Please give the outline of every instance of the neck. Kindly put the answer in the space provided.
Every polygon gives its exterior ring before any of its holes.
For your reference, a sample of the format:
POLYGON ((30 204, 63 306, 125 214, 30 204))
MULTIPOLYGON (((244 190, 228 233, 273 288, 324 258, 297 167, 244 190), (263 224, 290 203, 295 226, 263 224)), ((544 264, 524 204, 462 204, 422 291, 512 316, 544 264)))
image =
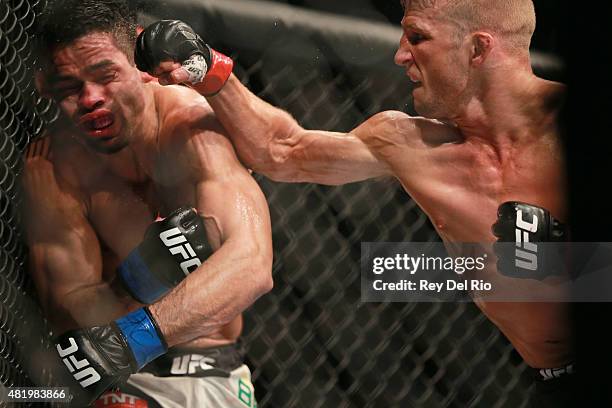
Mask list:
POLYGON ((477 84, 477 91, 464 107, 452 120, 459 128, 466 139, 479 140, 494 146, 511 143, 526 142, 530 139, 545 133, 537 130, 550 125, 555 118, 556 108, 551 101, 557 99, 562 91, 562 86, 536 77, 531 70, 515 66, 496 67, 486 74, 481 83, 477 84))
POLYGON ((145 86, 144 108, 142 112, 136 115, 138 117, 132 125, 133 133, 129 144, 123 149, 115 154, 104 156, 105 161, 113 173, 120 177, 133 182, 142 182, 152 178, 155 158, 157 155, 157 142, 159 131, 160 121, 156 106, 154 94, 150 87, 145 86))

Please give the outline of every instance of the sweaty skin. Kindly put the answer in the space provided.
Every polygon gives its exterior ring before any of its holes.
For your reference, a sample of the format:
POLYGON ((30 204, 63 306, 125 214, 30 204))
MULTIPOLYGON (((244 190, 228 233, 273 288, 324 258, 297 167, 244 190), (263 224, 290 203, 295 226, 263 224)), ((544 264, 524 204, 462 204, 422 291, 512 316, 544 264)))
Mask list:
POLYGON ((56 331, 107 323, 141 306, 117 285, 115 267, 142 241, 146 227, 159 216, 165 216, 180 206, 192 206, 204 217, 207 234, 215 253, 166 296, 150 307, 169 346, 179 345, 204 347, 230 343, 237 339, 242 329, 241 312, 271 288, 272 247, 269 214, 264 195, 245 168, 239 162, 231 144, 203 97, 183 86, 163 87, 138 71, 118 48, 109 33, 91 33, 54 52, 53 61, 56 70, 48 81, 46 91, 58 100, 63 111, 76 125, 45 138, 29 147, 23 181, 27 199, 26 216, 32 273, 41 303, 56 331))
MULTIPOLYGON (((207 98, 219 120, 227 130, 242 161, 254 170, 278 181, 341 184, 387 175, 396 177, 429 217, 450 252, 458 256, 456 242, 494 242, 490 227, 496 222, 498 205, 507 201, 521 201, 547 208, 556 219, 566 220, 565 177, 556 119, 564 89, 563 85, 538 78, 532 73, 527 49, 521 54, 510 52, 497 37, 485 31, 462 39, 458 46, 452 23, 438 21, 430 10, 407 10, 402 23, 404 31, 395 59, 414 83, 412 92, 415 107, 420 114, 437 120, 409 116, 401 112, 390 111, 377 114, 347 134, 302 129, 291 116, 256 97, 232 76, 218 95, 207 98)), ((538 368, 561 367, 573 359, 568 306, 564 303, 490 302, 475 298, 475 303, 508 338, 529 365, 538 368)), ((185 79, 179 64, 166 62, 161 65, 160 82, 174 83, 185 79)), ((501 276, 492 264, 479 277, 495 282, 496 287, 512 287, 517 281, 501 276)))

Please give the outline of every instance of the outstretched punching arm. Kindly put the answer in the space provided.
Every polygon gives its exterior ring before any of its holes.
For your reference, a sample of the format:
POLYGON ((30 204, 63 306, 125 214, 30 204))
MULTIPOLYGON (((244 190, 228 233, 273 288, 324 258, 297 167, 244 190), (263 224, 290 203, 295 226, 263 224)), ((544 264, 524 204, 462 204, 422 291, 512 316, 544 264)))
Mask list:
POLYGON ((208 98, 209 102, 233 143, 241 160, 249 167, 274 180, 292 182, 310 182, 333 185, 359 181, 375 177, 390 175, 388 167, 372 155, 368 148, 359 140, 355 133, 369 131, 367 123, 348 133, 330 132, 304 129, 288 113, 269 104, 256 96, 241 83, 231 72, 233 64, 229 58, 212 49, 185 23, 174 20, 162 20, 147 27, 138 39, 135 54, 138 68, 158 77, 161 84, 186 83, 208 98))

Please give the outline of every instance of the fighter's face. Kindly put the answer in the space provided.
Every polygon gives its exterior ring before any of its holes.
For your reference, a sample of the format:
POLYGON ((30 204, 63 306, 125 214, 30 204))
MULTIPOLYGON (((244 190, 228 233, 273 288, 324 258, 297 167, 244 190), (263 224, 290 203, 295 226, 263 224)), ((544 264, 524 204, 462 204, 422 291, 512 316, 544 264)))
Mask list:
POLYGON ((107 33, 91 33, 78 39, 69 45, 58 49, 53 54, 54 71, 47 81, 49 91, 59 103, 62 109, 74 122, 87 145, 95 151, 111 154, 120 151, 132 140, 134 132, 141 121, 140 116, 144 109, 144 90, 139 71, 131 65, 124 53, 119 50, 112 35, 107 33))
POLYGON ((441 18, 436 10, 429 8, 422 10, 407 10, 402 21, 403 34, 395 58, 396 64, 404 67, 407 75, 414 84, 413 95, 415 109, 420 114, 427 117, 441 119, 450 119, 456 115, 458 110, 466 97, 465 92, 468 78, 469 60, 469 52, 466 47, 466 42, 457 35, 457 27, 448 21, 441 18))

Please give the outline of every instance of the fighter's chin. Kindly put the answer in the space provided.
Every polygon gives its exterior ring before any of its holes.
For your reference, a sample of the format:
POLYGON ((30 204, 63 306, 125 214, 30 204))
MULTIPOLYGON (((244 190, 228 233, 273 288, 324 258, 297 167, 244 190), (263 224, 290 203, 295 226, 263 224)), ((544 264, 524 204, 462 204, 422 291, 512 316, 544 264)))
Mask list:
POLYGON ((436 119, 435 111, 430 104, 426 103, 423 102, 416 98, 414 98, 413 102, 414 108, 418 115, 422 116, 427 118, 436 119))
POLYGON ((119 152, 128 145, 128 138, 122 128, 122 127, 118 121, 114 121, 112 124, 106 127, 98 129, 82 129, 84 140, 87 146, 93 151, 104 154, 113 154, 119 152))
POLYGON ((412 92, 413 106, 416 112, 421 116, 425 117, 429 114, 430 110, 430 105, 426 100, 425 96, 423 93, 422 84, 420 86, 413 88, 412 92))
POLYGON ((432 102, 418 97, 413 97, 413 103, 414 109, 417 113, 420 116, 431 119, 443 120, 447 117, 440 111, 440 105, 432 102))
POLYGON ((109 138, 92 140, 88 138, 87 143, 88 147, 95 151, 99 153, 106 154, 114 154, 119 152, 125 148, 128 144, 127 140, 123 140, 116 137, 111 137, 109 138))

